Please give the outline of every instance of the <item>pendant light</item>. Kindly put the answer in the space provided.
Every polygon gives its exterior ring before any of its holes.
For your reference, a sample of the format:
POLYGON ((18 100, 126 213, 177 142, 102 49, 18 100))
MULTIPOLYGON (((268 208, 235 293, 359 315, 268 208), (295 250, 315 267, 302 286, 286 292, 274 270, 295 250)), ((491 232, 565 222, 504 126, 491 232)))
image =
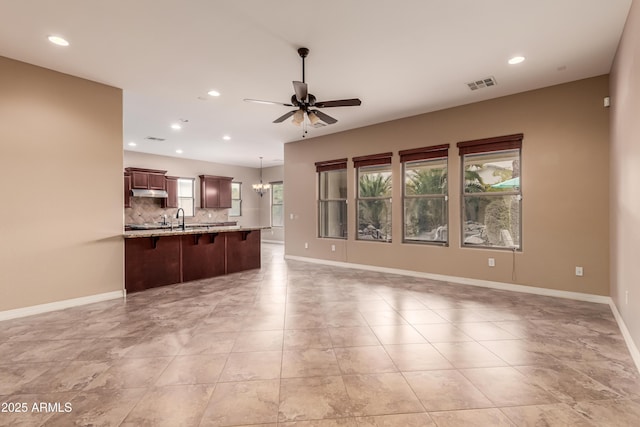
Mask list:
POLYGON ((260 157, 260 182, 257 184, 253 184, 252 186, 254 191, 260 195, 261 198, 265 193, 267 193, 271 186, 270 184, 265 184, 263 183, 262 174, 262 161, 263 157, 260 157))

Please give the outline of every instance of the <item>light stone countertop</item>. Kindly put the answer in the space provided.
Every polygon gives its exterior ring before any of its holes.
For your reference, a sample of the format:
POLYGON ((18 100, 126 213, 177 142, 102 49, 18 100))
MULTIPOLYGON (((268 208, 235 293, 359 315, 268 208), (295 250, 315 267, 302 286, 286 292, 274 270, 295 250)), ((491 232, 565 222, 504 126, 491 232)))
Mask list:
POLYGON ((241 226, 198 226, 194 227, 187 226, 186 230, 182 231, 179 227, 175 227, 172 229, 138 230, 125 231, 122 236, 126 238, 153 237, 172 236, 191 234, 202 234, 221 233, 243 231, 252 231, 256 230, 271 229, 267 226, 255 226, 251 227, 241 226))

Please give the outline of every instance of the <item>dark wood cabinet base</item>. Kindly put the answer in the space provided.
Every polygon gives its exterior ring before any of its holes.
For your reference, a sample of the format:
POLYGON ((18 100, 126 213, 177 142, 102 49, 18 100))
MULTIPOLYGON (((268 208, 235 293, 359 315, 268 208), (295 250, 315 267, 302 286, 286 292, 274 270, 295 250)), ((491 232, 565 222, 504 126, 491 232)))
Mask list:
POLYGON ((128 293, 136 292, 155 287, 218 276, 246 270, 260 268, 260 230, 242 230, 230 232, 204 232, 200 234, 192 234, 130 238, 125 239, 125 287, 128 293))

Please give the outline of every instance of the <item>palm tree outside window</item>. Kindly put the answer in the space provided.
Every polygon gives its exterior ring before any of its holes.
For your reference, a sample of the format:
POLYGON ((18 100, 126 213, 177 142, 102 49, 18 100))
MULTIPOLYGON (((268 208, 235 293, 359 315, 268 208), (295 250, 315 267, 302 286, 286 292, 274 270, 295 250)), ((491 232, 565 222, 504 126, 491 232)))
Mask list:
POLYGON ((384 242, 392 242, 392 223, 391 206, 392 186, 391 153, 383 153, 376 155, 357 157, 353 159, 357 172, 358 191, 357 196, 357 239, 384 242))

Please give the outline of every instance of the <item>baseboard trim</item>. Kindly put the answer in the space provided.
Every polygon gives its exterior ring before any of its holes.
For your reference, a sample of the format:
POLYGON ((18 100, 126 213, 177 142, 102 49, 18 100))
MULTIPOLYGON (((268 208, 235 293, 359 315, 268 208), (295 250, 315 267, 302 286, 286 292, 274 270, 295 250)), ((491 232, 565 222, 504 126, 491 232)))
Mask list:
POLYGON ((615 319, 619 327, 628 349, 638 371, 640 372, 640 352, 629 331, 625 323, 612 298, 609 298, 609 304, 612 311, 615 319))
POLYGON ((121 298, 125 298, 125 292, 122 290, 110 292, 59 301, 31 306, 22 308, 0 311, 0 321, 30 316, 73 307, 100 302, 121 298))
POLYGON ((372 271, 416 277, 481 287, 555 297, 605 304, 609 304, 611 299, 607 296, 589 294, 551 289, 522 285, 452 276, 429 273, 400 269, 344 262, 311 258, 289 255, 285 255, 285 259, 293 260, 339 267, 372 271))
POLYGON ((275 244, 284 245, 284 241, 270 240, 261 240, 262 244, 263 243, 275 244))

